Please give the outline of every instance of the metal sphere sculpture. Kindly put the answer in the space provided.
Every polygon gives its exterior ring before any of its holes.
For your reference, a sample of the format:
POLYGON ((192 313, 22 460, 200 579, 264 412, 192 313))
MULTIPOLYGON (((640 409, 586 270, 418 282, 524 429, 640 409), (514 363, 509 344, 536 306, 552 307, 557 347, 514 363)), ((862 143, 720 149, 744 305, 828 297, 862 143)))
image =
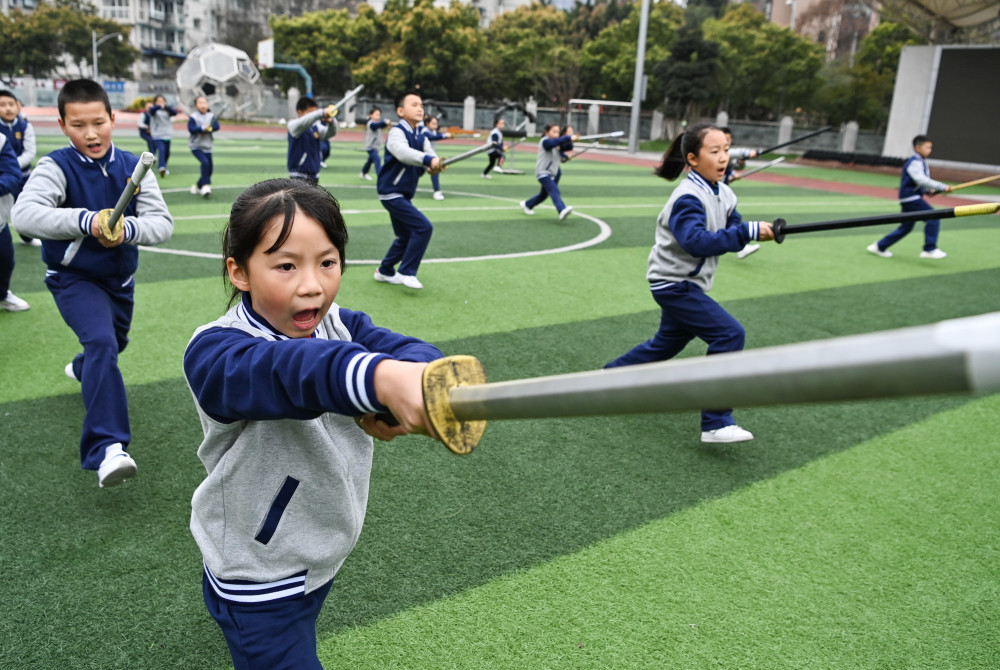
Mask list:
POLYGON ((260 83, 260 74, 251 58, 242 50, 220 43, 207 43, 193 49, 178 69, 176 77, 179 98, 185 106, 193 108, 193 100, 200 95, 206 97, 215 115, 239 119, 250 117, 263 107, 263 92, 260 83))

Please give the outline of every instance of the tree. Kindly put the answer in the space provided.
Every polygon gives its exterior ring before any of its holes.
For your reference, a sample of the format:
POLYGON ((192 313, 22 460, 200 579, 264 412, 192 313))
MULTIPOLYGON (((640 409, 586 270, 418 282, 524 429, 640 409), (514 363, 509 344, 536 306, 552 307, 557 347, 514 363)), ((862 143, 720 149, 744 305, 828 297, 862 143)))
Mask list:
POLYGON ((717 97, 717 75, 719 52, 719 47, 716 43, 703 40, 701 26, 687 23, 680 30, 669 57, 654 67, 654 72, 659 80, 663 82, 663 88, 667 101, 667 113, 673 116, 688 119, 699 117, 706 104, 717 97))
MULTIPOLYGON (((639 11, 634 11, 621 23, 611 25, 602 31, 597 38, 586 43, 583 48, 581 64, 585 87, 590 97, 620 100, 630 100, 633 93, 635 71, 636 49, 640 18, 639 11)), ((650 79, 647 89, 647 106, 658 104, 663 99, 664 81, 653 72, 655 64, 667 59, 683 19, 683 10, 672 2, 656 2, 651 4, 648 24, 644 72, 649 73, 650 79)))
MULTIPOLYGON (((312 78, 315 91, 342 91, 350 88, 353 82, 351 66, 364 52, 354 37, 354 29, 366 24, 352 20, 347 10, 326 10, 319 12, 306 13, 296 17, 282 16, 271 16, 269 22, 275 41, 276 62, 300 64, 312 78)), ((296 83, 298 75, 286 74, 281 77, 286 86, 296 83)), ((364 9, 371 13, 371 8, 365 5, 364 9)), ((376 29, 375 36, 381 36, 376 29)))
POLYGON ((818 74, 823 63, 822 47, 786 28, 772 24, 749 4, 741 4, 730 8, 722 18, 706 20, 703 27, 705 39, 716 42, 719 46, 719 96, 717 102, 720 108, 728 110, 731 116, 770 119, 782 116, 787 109, 807 106, 821 83, 818 74))

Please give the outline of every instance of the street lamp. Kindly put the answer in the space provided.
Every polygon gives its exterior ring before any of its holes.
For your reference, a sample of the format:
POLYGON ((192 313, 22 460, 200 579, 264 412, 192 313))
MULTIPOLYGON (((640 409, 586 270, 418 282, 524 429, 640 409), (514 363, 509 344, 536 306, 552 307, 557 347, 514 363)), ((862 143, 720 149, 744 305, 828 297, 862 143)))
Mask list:
POLYGON ((98 47, 107 40, 117 37, 117 38, 120 43, 123 39, 123 35, 120 33, 114 33, 106 35, 98 39, 97 36, 96 30, 92 29, 92 53, 93 79, 97 82, 99 78, 98 59, 98 47))

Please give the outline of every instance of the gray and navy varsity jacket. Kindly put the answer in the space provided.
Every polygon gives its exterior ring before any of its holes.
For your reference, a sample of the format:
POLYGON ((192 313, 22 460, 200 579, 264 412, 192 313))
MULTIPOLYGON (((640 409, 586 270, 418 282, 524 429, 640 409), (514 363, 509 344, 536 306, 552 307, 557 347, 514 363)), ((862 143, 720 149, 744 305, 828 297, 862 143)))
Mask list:
POLYGON ((189 140, 189 148, 192 150, 198 149, 207 153, 211 153, 214 141, 214 131, 218 131, 220 127, 219 122, 210 110, 204 114, 196 110, 190 114, 188 122, 189 140))
POLYGON ((15 198, 21 190, 22 177, 14 150, 4 134, 0 134, 0 232, 7 225, 15 198))
POLYGON ((560 171, 561 157, 563 152, 573 150, 572 136, 565 135, 554 138, 544 137, 539 143, 536 165, 536 178, 542 178, 546 175, 555 178, 560 171))
POLYGON ((162 106, 154 105, 148 110, 149 118, 149 133, 153 139, 170 141, 173 136, 173 126, 171 118, 179 113, 177 109, 169 105, 162 106))
POLYGON ((385 150, 383 166, 378 176, 377 189, 380 200, 388 200, 401 197, 412 198, 415 193, 419 179, 436 155, 431 142, 421 131, 413 129, 406 121, 400 120, 388 133, 385 150))
POLYGON ((290 177, 304 177, 312 179, 318 179, 321 168, 322 155, 321 142, 335 136, 338 130, 338 124, 334 118, 328 126, 320 122, 324 114, 324 109, 317 109, 287 123, 288 137, 287 167, 290 177))
POLYGON ((722 253, 739 251, 750 241, 758 239, 759 221, 743 222, 736 209, 737 199, 730 186, 720 183, 709 183, 695 171, 690 171, 688 175, 676 188, 658 217, 654 244, 648 258, 647 279, 653 292, 675 282, 690 281, 706 292, 711 289, 719 257, 722 253))
POLYGON ((381 119, 379 121, 369 120, 366 125, 365 140, 365 147, 366 151, 371 150, 381 151, 383 143, 382 136, 382 131, 388 124, 387 120, 381 119))
POLYGON ((37 148, 36 137, 34 129, 27 119, 18 115, 10 124, 0 120, 0 133, 6 135, 16 155, 22 173, 25 180, 30 172, 32 164, 36 156, 37 148))
POLYGON ((357 542, 366 510, 374 442, 351 418, 387 409, 376 400, 373 379, 375 366, 385 358, 422 362, 442 357, 435 346, 374 326, 367 315, 333 305, 312 338, 289 338, 278 332, 253 310, 247 293, 240 302, 221 318, 196 330, 186 350, 183 365, 205 436, 197 453, 208 473, 193 495, 190 529, 202 553, 209 582, 220 598, 234 602, 255 603, 298 597, 331 581, 357 542))
POLYGON ((929 171, 926 161, 920 154, 914 153, 906 162, 903 167, 899 192, 899 202, 904 203, 921 199, 924 193, 931 191, 944 191, 948 185, 930 178, 929 171))
POLYGON ((87 157, 72 147, 55 150, 38 161, 15 204, 11 215, 14 227, 19 232, 42 240, 42 258, 50 272, 69 271, 97 278, 117 278, 126 283, 138 266, 138 245, 159 244, 169 239, 173 231, 173 221, 164 201, 156 177, 151 171, 145 175, 135 196, 126 208, 124 217, 125 243, 112 248, 104 248, 91 234, 91 224, 98 211, 114 207, 138 161, 136 156, 112 146, 100 162, 87 157))

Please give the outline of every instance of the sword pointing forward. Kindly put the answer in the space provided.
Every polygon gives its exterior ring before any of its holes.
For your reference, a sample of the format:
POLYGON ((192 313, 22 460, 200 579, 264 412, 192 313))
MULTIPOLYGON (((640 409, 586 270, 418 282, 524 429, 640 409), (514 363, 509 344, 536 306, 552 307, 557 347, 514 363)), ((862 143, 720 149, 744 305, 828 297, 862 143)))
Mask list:
POLYGON ((620 137, 624 135, 624 131, 615 131, 610 133, 587 135, 578 137, 577 141, 597 140, 601 139, 608 138, 620 137))
POLYGON ((482 145, 450 158, 445 158, 441 159, 440 164, 442 169, 450 165, 467 159, 471 157, 490 150, 496 146, 491 141, 482 145))
POLYGON ((126 181, 126 185, 117 202, 107 223, 108 231, 102 231, 109 241, 117 239, 121 229, 124 224, 123 213, 134 195, 139 189, 139 185, 151 167, 155 159, 154 155, 149 152, 142 152, 130 178, 126 181))
POLYGON ((472 356, 451 356, 429 363, 423 378, 425 403, 431 423, 448 448, 459 455, 471 452, 482 437, 487 420, 595 416, 699 410, 708 407, 743 407, 817 403, 949 393, 988 393, 1000 390, 1000 311, 978 316, 939 322, 931 325, 702 357, 488 384, 482 364, 472 356))
POLYGON ((327 107, 327 115, 332 117, 336 116, 337 112, 348 102, 354 98, 364 87, 364 85, 360 85, 350 91, 342 98, 337 102, 332 104, 327 107))

